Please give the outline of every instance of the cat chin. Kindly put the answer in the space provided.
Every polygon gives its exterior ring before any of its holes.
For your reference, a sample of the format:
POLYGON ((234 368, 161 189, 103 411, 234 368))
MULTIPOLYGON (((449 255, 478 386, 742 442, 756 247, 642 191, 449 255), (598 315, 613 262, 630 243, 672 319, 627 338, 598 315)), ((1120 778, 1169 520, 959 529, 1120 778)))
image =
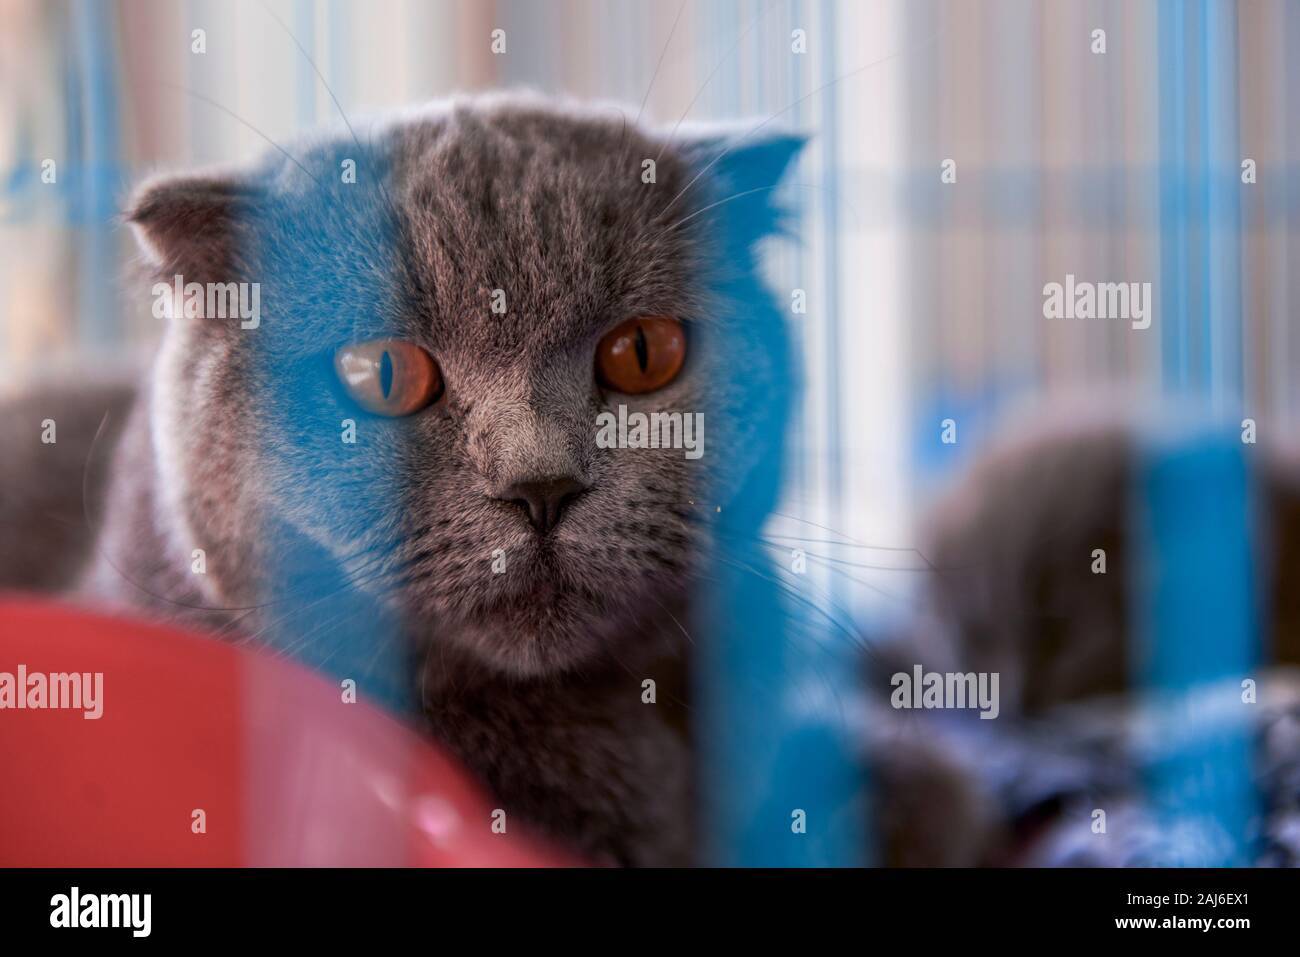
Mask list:
POLYGON ((608 622, 605 617, 575 609, 563 600, 556 602, 553 597, 547 600, 539 599, 485 610, 456 622, 441 619, 433 631, 434 641, 447 641, 497 673, 522 678, 530 678, 558 674, 586 664, 598 656, 607 643, 608 622))
POLYGON ((457 630, 451 638, 459 648, 496 672, 518 678, 534 678, 560 674, 585 664, 597 656, 600 646, 589 632, 580 636, 560 627, 537 627, 535 623, 517 623, 504 620, 498 622, 483 622, 457 630))

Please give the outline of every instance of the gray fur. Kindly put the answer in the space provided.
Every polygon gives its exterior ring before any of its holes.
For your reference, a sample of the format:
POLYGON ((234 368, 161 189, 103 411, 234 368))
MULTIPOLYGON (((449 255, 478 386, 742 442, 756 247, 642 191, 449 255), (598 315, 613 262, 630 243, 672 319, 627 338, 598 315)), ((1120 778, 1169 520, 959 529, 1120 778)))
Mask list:
POLYGON ((0 586, 26 590, 59 592, 73 585, 89 558, 93 533, 86 516, 87 507, 93 511, 102 498, 107 472, 105 457, 91 458, 98 434, 100 446, 112 446, 119 435, 135 393, 131 382, 110 380, 77 384, 57 382, 5 402, 0 413, 0 446, 7 451, 0 459, 0 534, 7 546, 0 549, 0 586), (42 442, 43 421, 53 421, 55 442, 42 442))
POLYGON ((756 464, 755 420, 715 372, 723 364, 744 368, 753 383, 774 377, 776 364, 702 278, 711 270, 740 270, 708 236, 704 217, 678 222, 731 187, 712 176, 690 185, 702 164, 689 142, 668 142, 609 110, 554 107, 528 97, 486 97, 404 114, 366 131, 364 148, 345 133, 287 147, 304 169, 274 153, 256 167, 155 180, 138 191, 128 215, 148 260, 145 281, 262 281, 264 322, 258 331, 209 320, 170 319, 160 353, 115 451, 105 524, 82 590, 89 597, 237 635, 256 634, 268 624, 265 583, 275 577, 276 528, 289 528, 313 542, 399 616, 424 665, 418 679, 433 732, 487 781, 508 812, 598 859, 636 864, 685 863, 691 856, 692 778, 684 631, 697 562, 709 552, 709 516, 756 464), (364 418, 338 396, 337 385, 295 374, 288 406, 284 370, 315 369, 313 355, 380 333, 416 341, 436 356, 448 387, 444 401, 401 421, 364 418), (681 317, 692 329, 687 368, 668 388, 645 396, 606 396, 593 379, 593 356, 600 336, 626 318, 652 313, 681 317), (632 409, 701 411, 708 422, 708 455, 694 463, 677 450, 601 450, 594 445, 596 414, 621 402, 632 409), (586 488, 544 538, 500 495, 512 482, 569 475, 586 488), (301 277, 250 273, 275 262, 316 262, 347 295, 328 295, 301 277), (340 156, 359 158, 359 182, 381 175, 380 188, 339 185, 340 156), (357 447, 339 443, 339 422, 349 414, 360 421, 357 447), (659 706, 641 703, 641 681, 649 676, 661 685, 659 706), (655 185, 640 181, 642 159, 660 157, 655 185), (493 315, 487 297, 498 287, 507 294, 508 313, 493 315), (206 549, 207 575, 189 574, 193 548, 206 549), (508 555, 508 574, 491 574, 491 551, 508 555))

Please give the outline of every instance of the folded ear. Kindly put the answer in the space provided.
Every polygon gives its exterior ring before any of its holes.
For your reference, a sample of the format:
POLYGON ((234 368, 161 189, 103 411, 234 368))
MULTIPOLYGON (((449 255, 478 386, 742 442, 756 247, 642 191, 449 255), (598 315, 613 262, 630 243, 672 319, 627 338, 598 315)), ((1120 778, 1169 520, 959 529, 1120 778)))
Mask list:
POLYGON ((691 140, 683 150, 693 169, 691 174, 711 184, 707 200, 696 201, 699 208, 715 203, 719 215, 734 226, 741 224, 754 240, 775 231, 779 222, 781 210, 776 201, 777 189, 806 144, 808 138, 795 134, 739 131, 735 133, 707 134, 691 140))
POLYGON ((717 166, 719 173, 739 188, 746 189, 774 188, 779 184, 806 144, 807 137, 785 133, 761 134, 745 135, 724 140, 715 145, 720 148, 717 166))
POLYGON ((199 175, 160 178, 144 184, 136 193, 125 218, 132 226, 139 248, 159 273, 187 273, 199 278, 200 273, 228 273, 237 266, 241 240, 253 206, 253 195, 249 185, 233 177, 199 175))

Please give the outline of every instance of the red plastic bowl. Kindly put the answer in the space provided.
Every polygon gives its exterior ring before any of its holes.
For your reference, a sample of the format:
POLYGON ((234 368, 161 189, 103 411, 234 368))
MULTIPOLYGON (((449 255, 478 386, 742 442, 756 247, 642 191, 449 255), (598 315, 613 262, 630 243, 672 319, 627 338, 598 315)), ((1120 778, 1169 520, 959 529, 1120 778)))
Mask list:
POLYGON ((0 790, 0 866, 555 866, 573 863, 522 833, 506 816, 506 834, 493 833, 493 806, 474 782, 450 759, 410 729, 365 702, 345 703, 339 687, 283 659, 173 628, 20 599, 0 601, 0 673, 102 673, 102 717, 88 720, 82 710, 0 708, 0 763, 6 784, 0 790), (196 834, 199 810, 206 830, 196 834))

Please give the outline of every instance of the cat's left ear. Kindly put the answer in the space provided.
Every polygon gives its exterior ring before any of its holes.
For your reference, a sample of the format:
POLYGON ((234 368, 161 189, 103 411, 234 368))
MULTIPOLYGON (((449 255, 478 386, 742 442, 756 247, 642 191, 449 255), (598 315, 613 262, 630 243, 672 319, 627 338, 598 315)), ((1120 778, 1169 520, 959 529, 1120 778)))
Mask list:
POLYGON ((713 194, 706 203, 720 203, 719 208, 733 207, 729 215, 743 213, 752 227, 764 233, 774 230, 780 213, 775 195, 807 143, 807 137, 791 133, 771 133, 761 131, 703 136, 694 139, 683 149, 693 169, 691 176, 699 175, 701 182, 711 182, 713 194))

